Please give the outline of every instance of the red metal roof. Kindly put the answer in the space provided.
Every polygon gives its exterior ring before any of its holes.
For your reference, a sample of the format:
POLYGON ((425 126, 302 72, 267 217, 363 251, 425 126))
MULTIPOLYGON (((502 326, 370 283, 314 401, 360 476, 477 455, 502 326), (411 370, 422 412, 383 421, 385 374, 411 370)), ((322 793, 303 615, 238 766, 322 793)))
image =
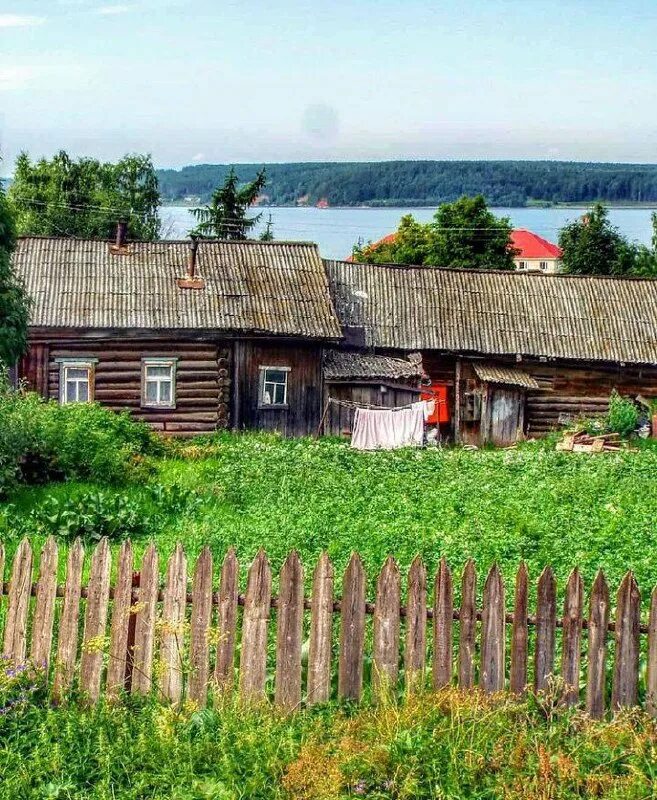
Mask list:
POLYGON ((516 253, 516 258, 525 258, 529 259, 548 258, 552 259, 561 258, 562 252, 558 246, 548 241, 542 237, 526 229, 514 229, 511 235, 512 246, 516 253))

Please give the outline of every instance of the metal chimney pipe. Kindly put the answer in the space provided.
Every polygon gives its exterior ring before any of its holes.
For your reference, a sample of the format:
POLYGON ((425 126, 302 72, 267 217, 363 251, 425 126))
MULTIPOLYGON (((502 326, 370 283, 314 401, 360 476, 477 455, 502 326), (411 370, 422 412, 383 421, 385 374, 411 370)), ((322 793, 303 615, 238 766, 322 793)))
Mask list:
POLYGON ((116 237, 115 244, 118 249, 124 248, 126 244, 128 224, 126 220, 119 220, 117 224, 116 237))
POLYGON ((191 239, 189 253, 188 258, 187 273, 190 278, 195 278, 198 246, 198 239, 194 235, 191 239))

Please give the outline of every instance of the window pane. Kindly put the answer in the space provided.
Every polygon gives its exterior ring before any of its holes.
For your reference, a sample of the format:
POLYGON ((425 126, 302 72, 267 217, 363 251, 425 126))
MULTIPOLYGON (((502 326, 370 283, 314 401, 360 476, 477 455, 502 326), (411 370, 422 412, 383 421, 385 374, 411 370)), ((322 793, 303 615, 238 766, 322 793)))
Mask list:
POLYGON ((282 370, 272 369, 266 370, 265 379, 268 382, 281 383, 285 383, 286 381, 287 372, 282 370))
POLYGON ((78 389, 78 402, 87 402, 89 398, 88 393, 88 382, 84 381, 80 381, 77 383, 78 389))
POLYGON ((274 395, 275 400, 273 401, 277 404, 285 404, 285 386, 282 384, 275 384, 274 395))
POLYGON ((155 366, 147 365, 146 370, 147 377, 152 378, 170 378, 171 374, 171 366, 155 366))
POLYGON ((68 368, 66 372, 68 379, 81 379, 86 380, 88 377, 88 370, 85 368, 68 368))
POLYGON ((157 402, 157 382, 151 381, 146 381, 146 398, 147 402, 157 402))
POLYGON ((170 382, 160 382, 160 401, 168 404, 171 400, 171 386, 170 382))
POLYGON ((76 393, 76 383, 72 381, 66 381, 66 402, 76 402, 77 398, 76 393))
POLYGON ((271 385, 265 385, 263 394, 263 398, 262 400, 263 404, 268 405, 272 403, 271 385))

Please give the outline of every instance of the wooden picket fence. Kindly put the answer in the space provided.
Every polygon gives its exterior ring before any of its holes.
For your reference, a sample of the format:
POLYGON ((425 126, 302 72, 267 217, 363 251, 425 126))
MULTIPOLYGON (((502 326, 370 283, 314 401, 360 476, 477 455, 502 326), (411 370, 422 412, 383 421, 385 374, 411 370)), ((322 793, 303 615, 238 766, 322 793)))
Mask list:
MULTIPOLYGON (((455 683, 466 690, 478 686, 487 694, 508 689, 517 694, 548 689, 552 676, 560 677, 561 703, 572 705, 582 702, 592 718, 605 715, 607 692, 606 653, 613 637, 612 709, 637 705, 641 680, 645 680, 645 710, 657 717, 657 589, 653 592, 647 625, 641 623, 641 594, 632 573, 627 573, 617 592, 615 621, 610 620, 610 590, 601 571, 592 585, 586 614, 583 579, 576 568, 567 581, 563 614, 558 616, 556 579, 548 566, 538 578, 535 616, 528 613, 529 577, 524 563, 518 569, 511 613, 507 613, 505 586, 497 565, 485 577, 481 606, 477 608, 477 577, 474 562, 468 561, 461 574, 461 608, 455 608, 452 573, 443 558, 433 581, 433 608, 428 607, 427 570, 419 557, 414 560, 407 575, 406 605, 402 605, 402 579, 397 563, 389 557, 378 576, 374 604, 366 602, 366 574, 360 557, 354 553, 342 579, 341 599, 336 599, 333 565, 325 553, 314 567, 311 598, 304 598, 304 570, 298 555, 292 551, 280 570, 278 597, 272 597, 272 573, 266 554, 261 550, 249 567, 245 596, 239 595, 239 566, 234 550, 226 554, 215 591, 212 554, 206 547, 195 562, 189 592, 187 559, 180 544, 168 560, 164 582, 160 586, 160 559, 153 543, 145 550, 136 581, 131 543, 123 542, 118 553, 115 585, 110 587, 111 551, 106 539, 92 553, 87 587, 82 586, 84 550, 79 540, 68 550, 65 586, 57 586, 58 547, 50 538, 41 550, 37 581, 33 584, 33 554, 28 540, 22 541, 14 557, 9 583, 0 582, 0 602, 6 603, 2 654, 13 662, 46 668, 55 698, 61 698, 75 682, 89 702, 127 692, 144 694, 156 689, 174 704, 186 697, 203 707, 213 684, 218 692, 232 689, 236 677, 239 696, 249 702, 267 696, 269 625, 273 608, 276 617, 274 703, 286 709, 327 701, 332 697, 334 621, 339 616, 337 696, 358 701, 363 693, 367 616, 373 615, 371 669, 373 697, 398 690, 402 664, 405 689, 411 693, 425 686, 429 669, 434 690, 455 683), (647 634, 646 677, 639 676, 641 636, 647 634), (304 611, 310 610, 304 694, 304 611), (561 651, 560 670, 554 666, 558 643, 561 651), (580 694, 580 678, 584 673, 585 691, 580 694), (533 643, 533 669, 528 662, 533 643)), ((0 579, 4 574, 4 550, 0 543, 0 579)))

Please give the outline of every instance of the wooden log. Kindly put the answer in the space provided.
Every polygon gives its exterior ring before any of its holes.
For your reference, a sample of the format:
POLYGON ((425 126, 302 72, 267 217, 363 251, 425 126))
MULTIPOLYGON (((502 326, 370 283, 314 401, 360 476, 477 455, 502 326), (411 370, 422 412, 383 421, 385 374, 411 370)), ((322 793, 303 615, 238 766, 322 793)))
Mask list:
POLYGON ((405 676, 406 688, 409 693, 418 691, 423 687, 425 678, 427 625, 427 577, 426 568, 419 555, 414 558, 409 571, 407 589, 406 639, 405 656, 405 676))
POLYGON ((96 703, 100 696, 105 638, 110 588, 111 555, 108 540, 104 537, 97 546, 92 556, 87 594, 87 599, 80 670, 80 689, 90 703, 96 703))
POLYGON ((538 692, 546 689, 550 678, 554 673, 555 638, 556 632, 556 582, 551 566, 546 566, 539 577, 537 592, 536 637, 534 691, 538 692))
POLYGON ((579 701, 579 693, 581 650, 582 615, 583 611, 584 587, 580 572, 576 567, 571 573, 567 582, 565 599, 564 603, 561 676, 565 684, 563 702, 569 706, 577 705, 579 701))
POLYGON ((477 619, 476 600, 476 571, 474 562, 471 558, 465 565, 462 576, 461 607, 459 611, 459 656, 458 677, 459 687, 466 689, 471 689, 475 683, 474 657, 476 645, 476 623, 477 619))
POLYGON ((444 558, 442 558, 435 576, 434 591, 433 646, 433 688, 437 690, 449 685, 452 679, 452 638, 453 616, 453 589, 451 573, 444 558))
POLYGON ((27 650, 27 630, 32 581, 32 550, 27 538, 24 538, 19 545, 13 560, 11 577, 9 586, 8 603, 5 625, 3 651, 3 655, 15 664, 24 664, 27 650))
POLYGON ((394 559, 389 556, 386 561, 377 580, 376 595, 373 623, 373 665, 372 682, 374 697, 380 699, 393 695, 397 688, 399 664, 401 584, 400 571, 394 559))
POLYGON ((144 552, 141 565, 138 601, 135 606, 136 613, 134 646, 132 656, 132 671, 131 694, 145 695, 151 691, 157 610, 159 571, 159 558, 155 545, 152 541, 144 552))
POLYGON ((207 703, 207 695, 209 680, 209 641, 212 619, 213 589, 212 585, 213 561, 209 548, 205 547, 198 556, 195 567, 192 588, 192 602, 190 640, 190 660, 189 697, 199 708, 204 708, 207 703))
POLYGON ((343 579, 343 591, 341 605, 341 620, 338 689, 340 699, 357 701, 361 698, 363 679, 364 642, 366 599, 366 580, 364 568, 360 556, 353 553, 343 579))
POLYGON ((179 541, 168 562, 166 579, 163 598, 162 623, 162 632, 160 650, 161 668, 162 666, 161 687, 162 694, 173 704, 179 704, 182 699, 183 687, 183 670, 185 643, 184 637, 187 588, 187 562, 182 545, 179 541))
POLYGON ((256 702, 265 699, 267 657, 267 631, 270 612, 272 579, 271 570, 265 553, 261 548, 249 569, 244 607, 240 661, 240 696, 243 702, 256 702))
POLYGON ((614 670, 612 693, 612 709, 617 710, 624 707, 631 707, 637 705, 638 687, 640 620, 640 610, 641 598, 639 588, 631 570, 625 576, 619 588, 617 596, 615 630, 615 647, 614 670))
POLYGON ((605 681, 606 638, 609 616, 609 590, 602 571, 598 571, 592 589, 590 599, 588 630, 588 664, 586 710, 592 718, 599 719, 604 716, 605 681))
POLYGON ((331 683, 331 664, 333 612, 334 574, 333 566, 326 552, 322 552, 314 571, 311 601, 311 616, 307 687, 307 705, 326 702, 330 699, 331 683))
POLYGON ((234 661, 238 600, 239 566, 234 549, 230 547, 224 559, 221 572, 218 605, 217 651, 215 669, 215 679, 220 690, 224 690, 232 686, 234 675, 234 661))
POLYGON ((125 688, 125 683, 128 649, 128 631, 132 598, 132 583, 133 561, 132 547, 130 541, 126 540, 122 544, 119 552, 115 587, 112 608, 109 658, 107 672, 106 692, 108 697, 117 698, 125 688))
POLYGON ((646 681, 646 710, 649 715, 653 717, 657 717, 657 585, 653 590, 651 597, 648 627, 648 647, 646 681))
POLYGON ((36 599, 32 630, 32 638, 30 656, 33 666, 44 671, 47 676, 49 668, 52 643, 55 604, 57 585, 58 547, 52 536, 47 539, 42 550, 40 559, 39 576, 36 591, 36 599))
POLYGON ((481 652, 480 686, 484 692, 491 693, 503 690, 505 681, 505 596, 503 580, 497 564, 493 564, 489 572, 484 587, 482 607, 481 652))
POLYGON ((79 537, 68 551, 67 568, 62 614, 59 627, 58 645, 53 686, 53 698, 58 701, 62 699, 70 687, 73 679, 77 657, 78 634, 80 607, 82 574, 84 561, 84 550, 79 537))
POLYGON ((275 686, 275 704, 288 711, 296 709, 300 706, 302 685, 302 650, 304 603, 304 581, 303 568, 297 552, 293 550, 285 560, 280 573, 280 587, 277 611, 276 663, 275 686))
POLYGON ((510 691, 516 694, 524 695, 527 685, 528 649, 528 572, 526 564, 522 562, 517 570, 515 583, 514 607, 511 640, 510 691))

